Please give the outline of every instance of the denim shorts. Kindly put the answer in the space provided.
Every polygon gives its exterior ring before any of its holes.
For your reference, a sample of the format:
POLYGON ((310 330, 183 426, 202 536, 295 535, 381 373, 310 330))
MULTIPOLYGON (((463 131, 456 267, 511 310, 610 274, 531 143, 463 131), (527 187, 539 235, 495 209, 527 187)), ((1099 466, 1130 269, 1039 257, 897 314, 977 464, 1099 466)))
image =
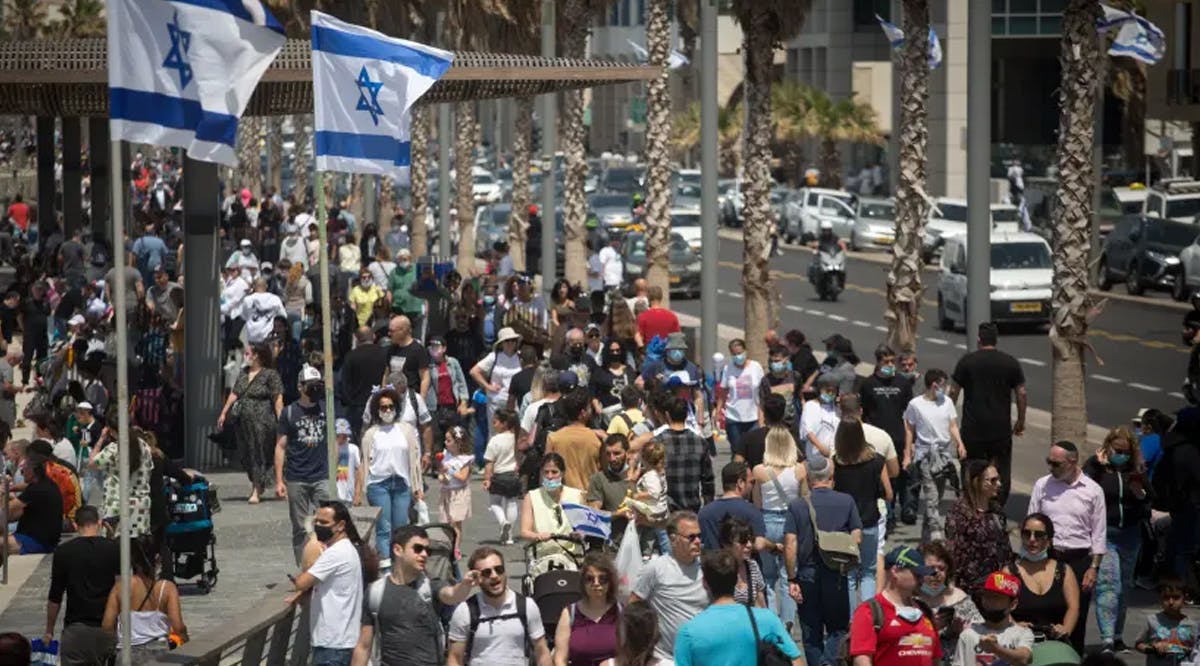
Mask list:
POLYGON ((29 536, 21 533, 15 533, 11 536, 18 542, 20 549, 19 554, 23 555, 30 554, 45 554, 52 553, 54 549, 46 546, 29 536))

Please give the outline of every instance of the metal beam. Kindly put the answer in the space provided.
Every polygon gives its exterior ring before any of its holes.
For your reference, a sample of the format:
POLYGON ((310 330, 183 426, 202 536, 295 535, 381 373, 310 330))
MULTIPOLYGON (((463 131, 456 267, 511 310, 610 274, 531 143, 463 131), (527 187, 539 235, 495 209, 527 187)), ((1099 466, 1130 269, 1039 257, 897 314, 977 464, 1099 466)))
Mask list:
POLYGON ((991 21, 990 4, 977 2, 970 4, 968 11, 968 94, 967 174, 968 214, 967 261, 968 284, 966 321, 968 348, 974 350, 978 344, 977 333, 979 324, 991 320, 990 281, 990 239, 992 223, 990 210, 991 58, 991 21))
POLYGON ((204 469, 221 464, 221 452, 207 437, 214 429, 222 402, 221 345, 219 310, 219 248, 217 240, 219 188, 218 164, 185 159, 184 231, 184 273, 185 329, 188 333, 184 354, 185 412, 185 461, 188 466, 204 469))
MULTIPOLYGON (((452 247, 451 240, 453 231, 450 216, 451 205, 450 170, 450 150, 452 138, 451 121, 451 108, 449 104, 443 104, 438 106, 438 128, 437 135, 438 157, 438 170, 439 232, 438 253, 444 260, 452 256, 452 247)), ((413 220, 412 224, 423 224, 424 220, 413 220)), ((461 214, 470 214, 465 211, 461 214)))
MULTIPOLYGON (((108 224, 111 214, 109 209, 111 180, 112 176, 110 163, 109 126, 107 119, 101 118, 89 118, 89 170, 91 178, 91 230, 94 239, 109 239, 108 224)), ((118 264, 123 259, 117 254, 112 254, 114 263, 118 264)))
POLYGON ((46 230, 54 224, 56 212, 55 147, 55 117, 40 116, 36 118, 37 184, 37 223, 42 230, 46 230))
MULTIPOLYGON (((364 183, 363 218, 359 228, 364 228, 367 223, 381 224, 379 219, 377 210, 378 176, 374 175, 363 175, 364 183)), ((363 261, 369 262, 373 260, 373 257, 363 257, 363 261)))
POLYGON ((82 195, 81 191, 82 175, 82 158, 81 118, 77 117, 64 117, 62 121, 62 165, 63 229, 64 237, 68 237, 82 222, 82 195))
POLYGON ((717 233, 718 120, 717 71, 718 67, 717 20, 717 0, 702 0, 700 11, 700 70, 699 74, 701 118, 701 220, 702 237, 701 310, 702 315, 700 357, 705 365, 709 364, 718 347, 718 322, 717 303, 718 255, 720 240, 717 233))
MULTIPOLYGON (((542 100, 543 144, 542 153, 548 161, 543 170, 542 190, 543 198, 540 206, 541 226, 540 246, 541 250, 541 262, 542 290, 548 293, 556 279, 556 240, 557 227, 556 222, 555 179, 556 126, 557 122, 556 96, 552 93, 544 95, 542 100)), ((542 57, 553 58, 556 50, 556 21, 554 0, 542 0, 541 41, 542 57)))

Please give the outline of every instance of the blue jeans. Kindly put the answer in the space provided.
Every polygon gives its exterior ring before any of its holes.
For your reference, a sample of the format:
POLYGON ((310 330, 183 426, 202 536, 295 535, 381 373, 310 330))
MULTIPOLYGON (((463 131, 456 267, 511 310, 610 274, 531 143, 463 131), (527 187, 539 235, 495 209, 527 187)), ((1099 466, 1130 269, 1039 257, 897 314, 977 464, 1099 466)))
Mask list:
POLYGON ((1103 559, 1098 573, 1095 593, 1096 605, 1096 619, 1102 643, 1111 643, 1123 636, 1127 606, 1127 597, 1132 588, 1133 576, 1141 543, 1141 525, 1134 525, 1123 528, 1109 527, 1107 533, 1107 554, 1103 559))
POLYGON ((1186 580, 1189 578, 1192 568, 1193 555, 1200 544, 1200 522, 1197 518, 1195 511, 1190 508, 1171 512, 1170 517, 1171 521, 1168 533, 1168 560, 1174 574, 1186 580))
MULTIPOLYGON (((788 582, 782 556, 778 554, 771 554, 760 554, 761 569, 766 583, 766 593, 767 607, 777 614, 785 625, 795 623, 796 605, 788 591, 788 582)), ((763 510, 763 516, 767 539, 780 544, 784 543, 784 527, 786 519, 786 511, 780 510, 773 511, 763 510)))
POLYGON ((353 648, 339 648, 317 647, 312 647, 312 666, 350 666, 354 651, 353 648))
POLYGON ((657 546, 661 555, 667 555, 671 553, 671 548, 668 534, 665 528, 655 528, 655 538, 657 546))
POLYGON ((849 628, 850 609, 847 605, 846 577, 818 562, 814 568, 800 575, 803 600, 798 612, 802 629, 806 663, 810 666, 822 666, 837 663, 841 643, 849 628))
POLYGON ((860 552, 860 563, 858 567, 848 573, 848 589, 849 609, 856 609, 861 600, 868 600, 876 594, 876 567, 879 543, 879 529, 877 524, 862 529, 862 538, 859 546, 860 552))
POLYGON ((727 442, 732 450, 736 450, 741 438, 744 434, 757 427, 757 421, 743 422, 727 420, 725 426, 725 430, 727 442))
POLYGON ((485 405, 473 404, 475 411, 474 416, 475 428, 474 447, 475 463, 477 467, 482 468, 485 464, 485 455, 489 434, 489 421, 488 416, 489 410, 485 405))
POLYGON ((412 502, 412 494, 408 481, 400 476, 394 476, 383 481, 367 485, 366 494, 369 505, 381 508, 375 527, 376 547, 380 558, 384 560, 390 559, 391 549, 391 535, 393 528, 408 525, 409 508, 412 502))

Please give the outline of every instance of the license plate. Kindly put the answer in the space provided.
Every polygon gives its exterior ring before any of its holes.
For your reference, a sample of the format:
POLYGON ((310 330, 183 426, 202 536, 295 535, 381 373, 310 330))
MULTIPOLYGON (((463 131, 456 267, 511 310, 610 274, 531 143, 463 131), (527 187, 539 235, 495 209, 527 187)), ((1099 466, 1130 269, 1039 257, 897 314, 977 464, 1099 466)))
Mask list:
POLYGON ((890 237, 881 237, 876 240, 876 244, 885 245, 892 245, 894 242, 894 238, 890 237))
POLYGON ((677 284, 681 282, 681 276, 670 276, 669 280, 670 284, 677 284))
POLYGON ((1042 303, 1038 302, 1015 302, 1010 305, 1010 311, 1014 313, 1040 313, 1042 310, 1042 303))

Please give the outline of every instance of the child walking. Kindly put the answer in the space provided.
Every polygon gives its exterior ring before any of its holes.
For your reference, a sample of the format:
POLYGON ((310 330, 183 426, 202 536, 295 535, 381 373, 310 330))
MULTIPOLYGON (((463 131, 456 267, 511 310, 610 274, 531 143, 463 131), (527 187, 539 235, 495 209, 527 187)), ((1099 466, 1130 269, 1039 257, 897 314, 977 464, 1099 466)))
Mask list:
POLYGON ((1158 584, 1162 610, 1146 617, 1146 625, 1136 641, 1136 649, 1146 655, 1146 666, 1173 666, 1183 661, 1188 657, 1197 641, 1197 620, 1188 617, 1183 611, 1185 588, 1184 580, 1173 577, 1164 577, 1158 584))
POLYGON ((489 510, 500 526, 500 542, 506 545, 513 545, 513 525, 517 520, 524 489, 517 471, 515 436, 514 432, 517 426, 517 418, 512 409, 500 408, 495 410, 492 423, 493 435, 489 441, 484 456, 486 464, 483 486, 490 493, 489 510))
POLYGON ((340 418, 335 421, 335 432, 338 449, 338 460, 336 482, 338 496, 339 500, 358 506, 362 505, 362 489, 357 488, 358 469, 361 462, 361 455, 359 447, 349 441, 353 430, 347 419, 340 418))
POLYGON ((455 560, 459 559, 463 522, 471 516, 471 493, 470 484, 471 466, 474 459, 472 447, 467 441, 466 430, 461 426, 456 425, 447 430, 445 438, 445 452, 442 458, 439 479, 441 483, 440 506, 442 522, 450 523, 455 528, 455 560))

